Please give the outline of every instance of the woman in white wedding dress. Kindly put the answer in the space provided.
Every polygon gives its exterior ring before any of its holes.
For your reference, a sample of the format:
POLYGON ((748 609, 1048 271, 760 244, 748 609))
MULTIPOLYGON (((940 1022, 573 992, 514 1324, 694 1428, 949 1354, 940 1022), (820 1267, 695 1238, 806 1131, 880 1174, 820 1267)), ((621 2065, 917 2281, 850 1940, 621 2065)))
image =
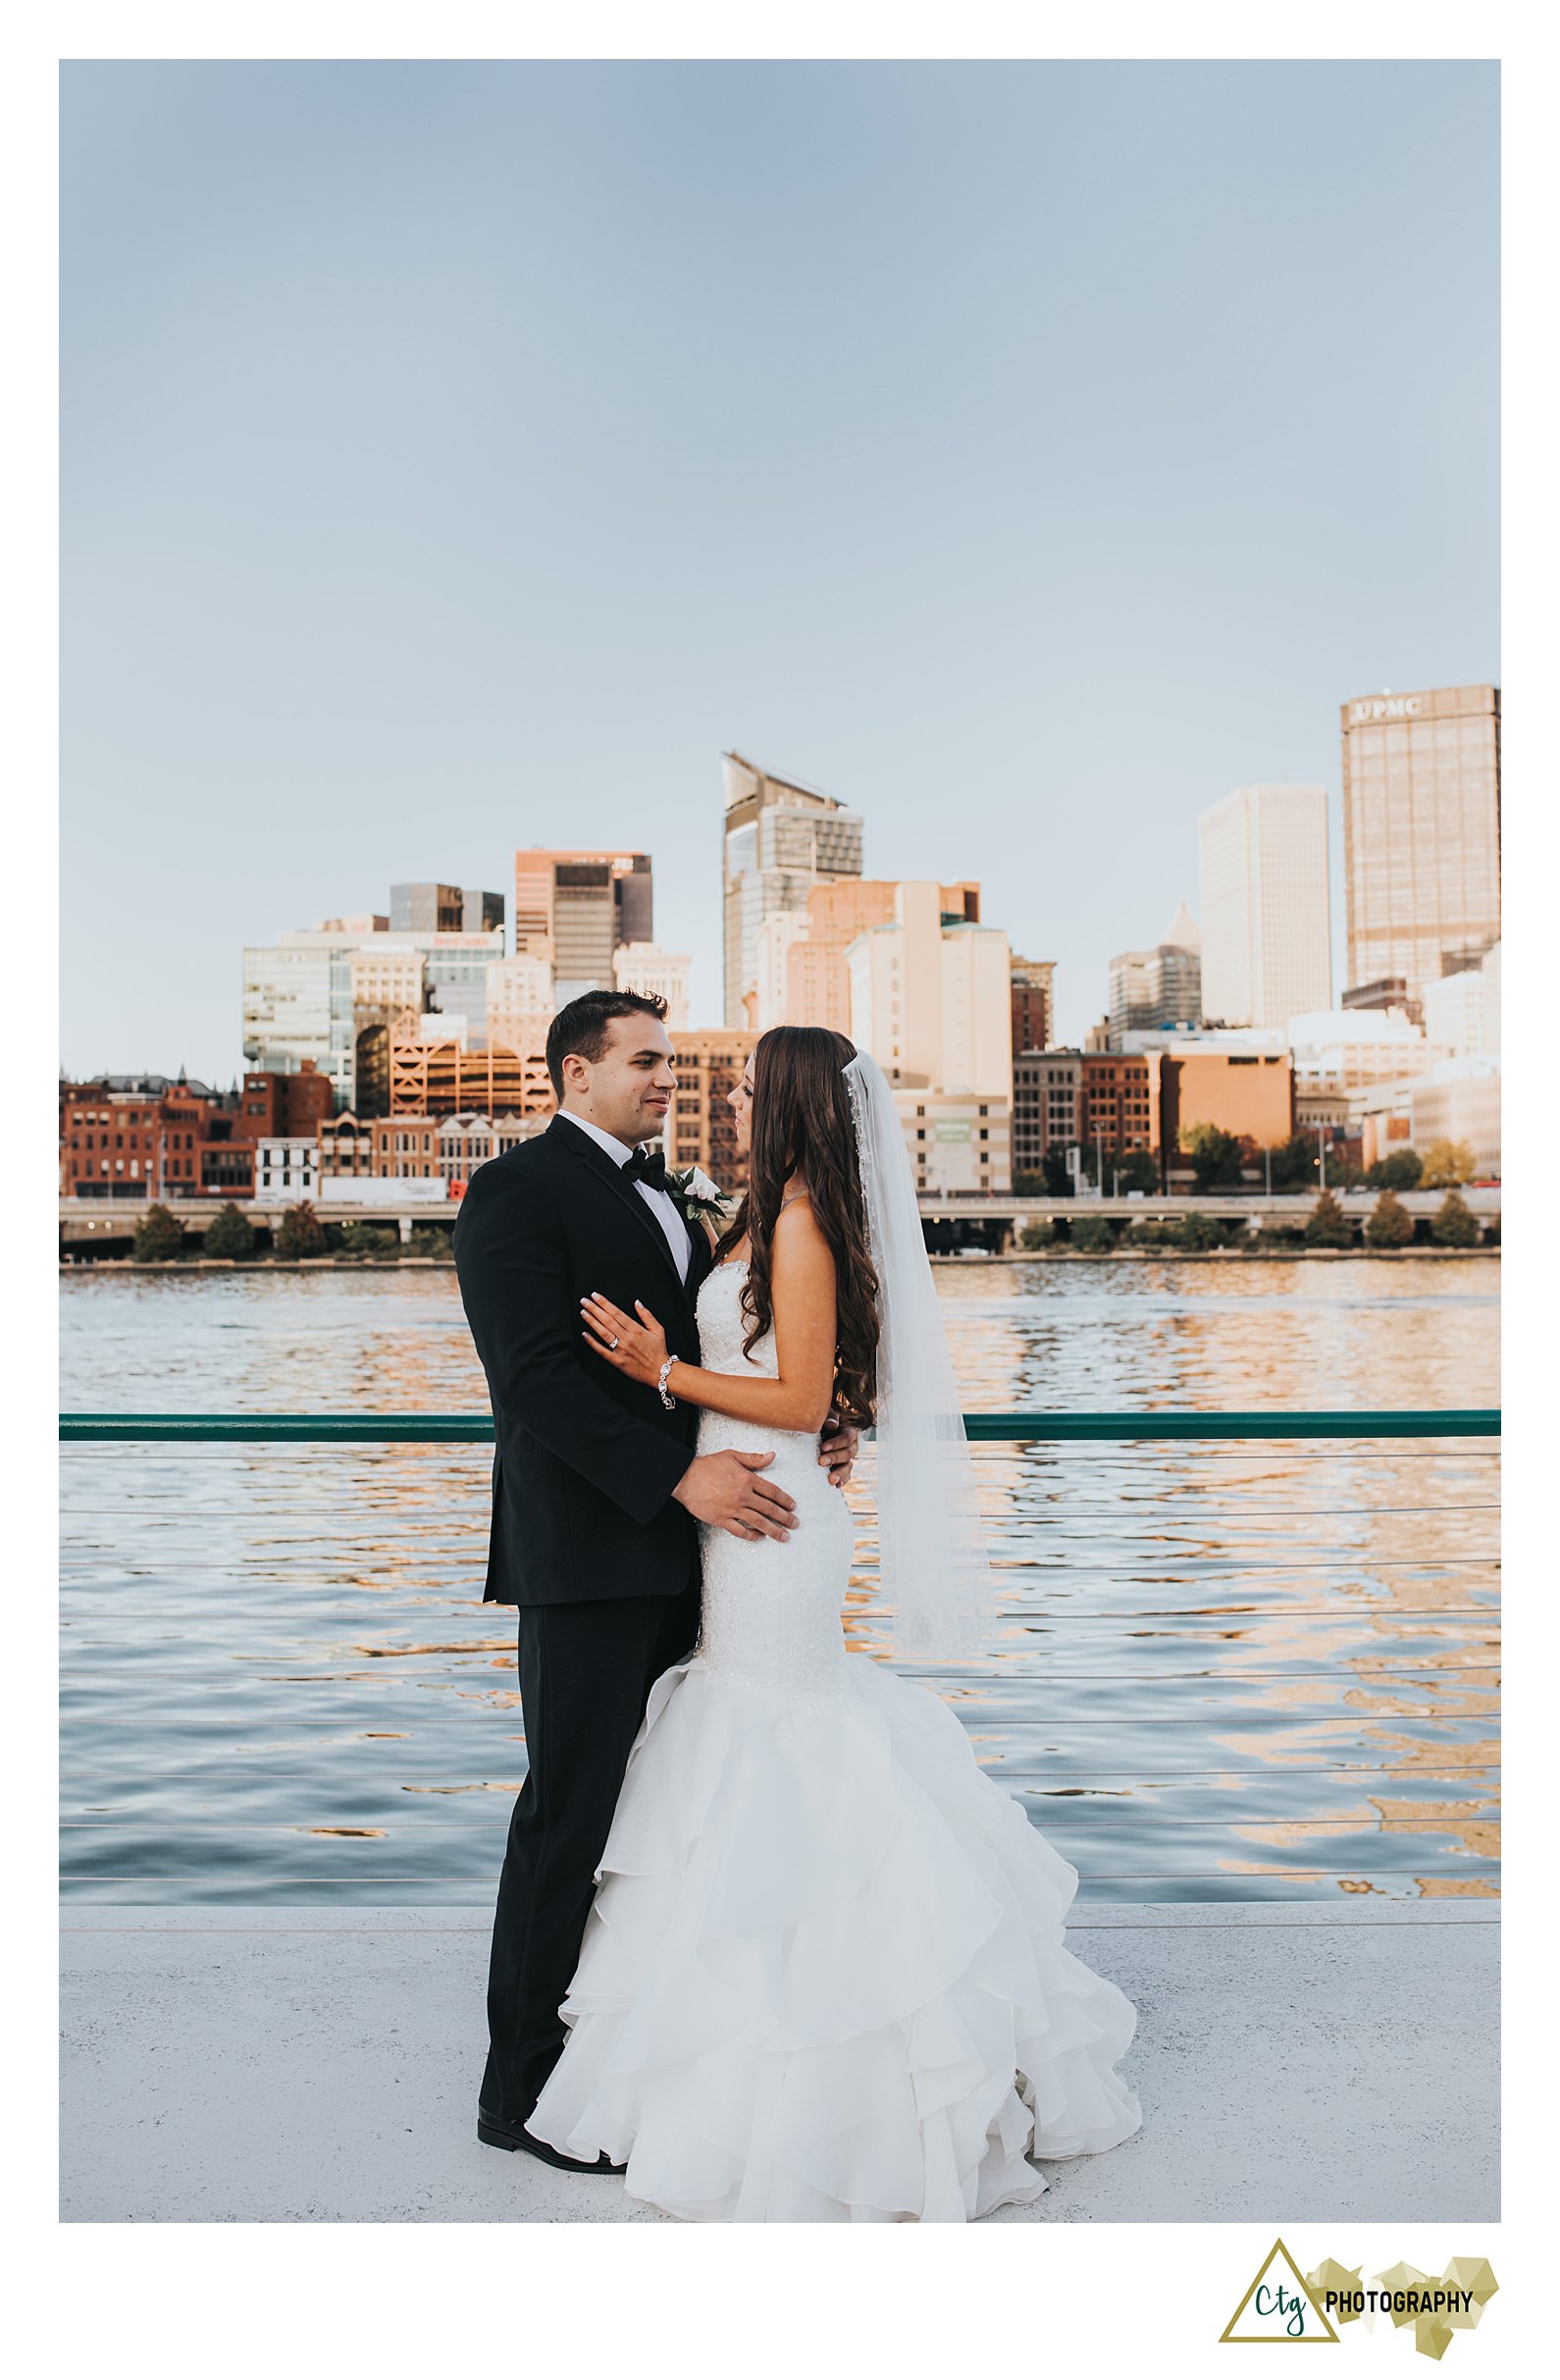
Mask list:
MULTIPOLYGON (((702 1529, 703 1619, 697 1655, 658 1679, 630 1761, 564 2015, 569 2035, 528 2128, 567 2154, 625 2162, 627 2194, 684 2219, 706 2221, 964 2221, 1041 2195, 1047 2182, 1032 2162, 1109 2149, 1138 2129, 1139 2102, 1114 2071, 1136 2025, 1131 2003, 1065 1948, 1065 1920, 1078 1877, 977 1764, 962 1724, 935 1693, 846 1648, 841 1620, 855 1539, 850 1508, 816 1463, 816 1434, 831 1404, 877 1428, 883 1591, 895 1610, 894 1650, 958 1656, 995 1617, 962 1432, 899 1123, 883 1074, 840 1035, 814 1028, 778 1028, 762 1037, 732 1100, 753 1185, 698 1298, 702 1364, 672 1363, 662 1391, 702 1407, 699 1450, 773 1448, 769 1477, 796 1498, 799 1524, 786 1542, 702 1529)), ((656 1381, 666 1354, 655 1317, 589 1300, 582 1314, 592 1351, 637 1378, 656 1381)))

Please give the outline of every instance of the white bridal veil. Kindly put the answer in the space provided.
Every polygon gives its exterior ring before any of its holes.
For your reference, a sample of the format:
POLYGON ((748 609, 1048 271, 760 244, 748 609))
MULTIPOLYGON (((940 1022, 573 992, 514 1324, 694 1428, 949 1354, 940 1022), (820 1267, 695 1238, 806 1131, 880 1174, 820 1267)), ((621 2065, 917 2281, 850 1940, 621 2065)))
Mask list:
POLYGON ((871 1259, 878 1278, 880 1334, 877 1368, 877 1497, 882 1593, 893 1613, 892 1651, 903 1658, 970 1654, 993 1626, 998 1612, 960 1402, 922 1230, 903 1130, 887 1079, 873 1058, 860 1052, 844 1069, 854 1116, 871 1259))

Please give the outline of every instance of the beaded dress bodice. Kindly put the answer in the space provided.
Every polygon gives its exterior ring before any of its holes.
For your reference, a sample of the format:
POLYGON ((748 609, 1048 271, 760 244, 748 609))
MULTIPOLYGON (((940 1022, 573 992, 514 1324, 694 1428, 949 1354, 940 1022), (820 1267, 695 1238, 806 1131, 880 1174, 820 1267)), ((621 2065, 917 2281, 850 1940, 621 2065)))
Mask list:
MULTIPOLYGON (((763 1474, 796 1500, 799 1523, 788 1540, 741 1541, 719 1527, 701 1525, 703 1617, 699 1651, 706 1666, 731 1682, 784 1695, 843 1692, 846 1656, 841 1618, 854 1546, 855 1525, 847 1501, 818 1462, 818 1436, 811 1432, 777 1431, 705 1410, 701 1413, 698 1448, 700 1454, 728 1449, 774 1454, 763 1474)), ((748 1264, 740 1258, 715 1266, 699 1289, 698 1313, 702 1368, 738 1375, 777 1377, 778 1363, 772 1328, 744 1354, 748 1324, 741 1301, 748 1264)))

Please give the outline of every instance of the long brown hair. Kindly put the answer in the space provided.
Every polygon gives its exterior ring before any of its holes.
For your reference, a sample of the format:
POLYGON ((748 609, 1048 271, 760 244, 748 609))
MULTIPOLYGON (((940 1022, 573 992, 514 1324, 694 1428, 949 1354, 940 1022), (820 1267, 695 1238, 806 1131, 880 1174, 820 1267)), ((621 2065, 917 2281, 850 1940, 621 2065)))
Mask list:
POLYGON ((796 1176, 804 1184, 836 1264, 836 1408, 859 1427, 874 1419, 878 1338, 877 1280, 869 1255, 854 1118, 843 1070, 858 1053, 849 1038, 826 1028, 779 1026, 762 1034, 754 1049, 749 1191, 715 1250, 717 1259, 747 1235, 752 1249, 741 1303, 750 1325, 744 1344, 745 1354, 772 1325, 771 1240, 788 1181, 796 1176))

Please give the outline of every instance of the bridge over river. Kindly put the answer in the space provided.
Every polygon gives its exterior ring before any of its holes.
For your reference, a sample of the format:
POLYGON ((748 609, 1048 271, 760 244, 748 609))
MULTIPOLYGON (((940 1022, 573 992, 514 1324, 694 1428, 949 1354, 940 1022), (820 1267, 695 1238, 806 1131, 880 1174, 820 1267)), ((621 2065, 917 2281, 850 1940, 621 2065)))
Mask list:
MULTIPOLYGON (((1301 1222, 1311 1213, 1316 1194, 1306 1191, 1270 1194, 1208 1192, 1196 1196, 1142 1193, 1074 1199, 979 1192, 953 1196, 922 1195, 917 1202, 934 1253, 965 1246, 1001 1253, 1012 1247, 1022 1225, 1034 1220, 1074 1221, 1096 1214, 1120 1224, 1203 1214, 1256 1228, 1266 1222, 1301 1222)), ((322 1220, 338 1223, 365 1222, 395 1226, 404 1241, 416 1226, 452 1227, 458 1202, 422 1195, 433 1184, 364 1183, 362 1199, 332 1196, 315 1202, 322 1220)), ((127 1245, 145 1201, 64 1198, 59 1202, 62 1252, 75 1256, 127 1245)), ((194 1241, 199 1239, 224 1201, 210 1195, 163 1201, 194 1241)), ((1460 1194, 1482 1225, 1500 1219, 1501 1187, 1465 1188, 1460 1194)), ((257 1228, 274 1230, 291 1199, 234 1201, 257 1228)), ((1429 1218, 1442 1202, 1442 1190, 1399 1192, 1410 1215, 1429 1218)), ((1368 1189, 1338 1192, 1344 1211, 1362 1222, 1375 1206, 1378 1193, 1368 1189)))

